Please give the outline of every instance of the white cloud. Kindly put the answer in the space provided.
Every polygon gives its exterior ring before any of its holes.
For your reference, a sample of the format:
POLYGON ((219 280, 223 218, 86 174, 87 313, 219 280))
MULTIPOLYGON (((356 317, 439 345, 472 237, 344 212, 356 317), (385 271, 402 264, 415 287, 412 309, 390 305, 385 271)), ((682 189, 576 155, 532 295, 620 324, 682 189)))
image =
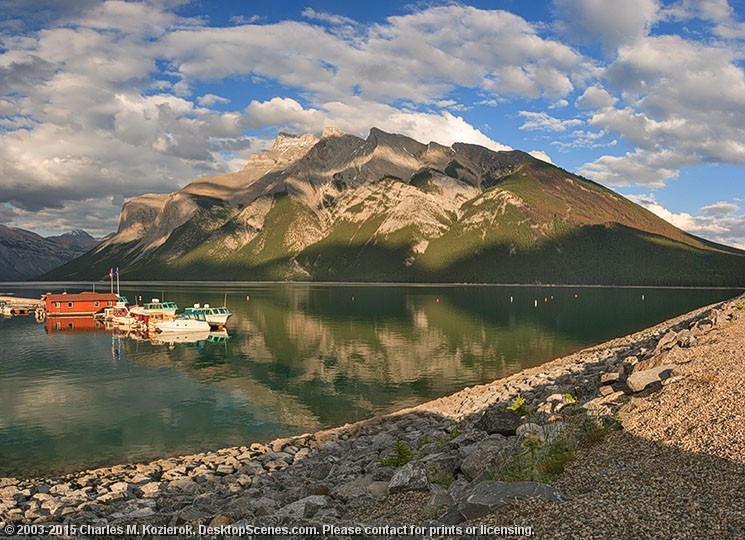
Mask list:
POLYGON ((706 206, 701 209, 701 213, 706 216, 719 217, 723 217, 737 212, 740 208, 738 205, 724 201, 721 201, 716 203, 706 206))
POLYGON ((356 26, 357 22, 350 18, 325 12, 319 12, 307 6, 302 12, 302 16, 310 20, 315 20, 335 25, 345 25, 356 26))
POLYGON ((577 104, 597 107, 591 113, 589 124, 596 128, 619 134, 636 149, 623 156, 603 156, 581 168, 583 173, 599 181, 619 185, 636 183, 659 187, 668 179, 676 177, 682 166, 706 163, 745 164, 745 73, 738 63, 733 50, 724 46, 689 41, 677 36, 645 37, 619 49, 618 58, 607 68, 606 83, 613 92, 623 96, 623 103, 614 107, 604 90, 586 91, 577 104))
POLYGON ((587 88, 581 96, 576 101, 577 108, 582 109, 594 109, 610 107, 614 105, 618 100, 610 94, 603 88, 597 85, 594 85, 587 88))
POLYGON ((197 100, 198 104, 205 107, 211 107, 219 103, 225 104, 230 103, 229 99, 213 94, 207 94, 198 97, 197 100))
POLYGON ((672 5, 663 10, 660 14, 667 19, 685 21, 692 19, 699 19, 714 23, 714 33, 725 39, 740 39, 745 38, 745 23, 737 21, 735 17, 736 13, 727 0, 684 0, 672 5))
POLYGON ((548 154, 543 151, 539 150, 533 150, 528 152, 528 154, 538 159, 551 164, 555 164, 554 163, 548 155, 548 154))
POLYGON ((321 27, 291 21, 257 26, 194 29, 173 32, 164 39, 167 54, 184 78, 216 79, 239 74, 253 74, 272 79, 288 86, 302 88, 320 100, 340 99, 350 95, 385 101, 404 99, 419 103, 426 103, 443 96, 457 86, 478 88, 498 96, 507 95, 544 96, 554 99, 563 98, 594 71, 594 66, 566 45, 540 37, 533 26, 518 16, 502 11, 487 11, 465 6, 448 6, 432 8, 399 17, 391 17, 385 22, 360 31, 352 36, 332 34, 321 27))
POLYGON ((562 32, 570 41, 601 42, 609 53, 618 47, 633 42, 646 35, 657 19, 660 6, 658 0, 627 0, 616 2, 609 2, 605 0, 554 0, 558 20, 557 24, 562 32))
POLYGON ((18 213, 16 209, 2 204, 0 204, 0 224, 4 224, 13 222, 17 217, 18 213))
POLYGON ((658 216, 686 232, 723 244, 741 248, 745 248, 745 214, 739 213, 740 206, 725 201, 719 202, 703 207, 696 216, 686 212, 676 213, 670 211, 657 201, 654 193, 644 195, 627 195, 628 198, 646 208, 658 216))
POLYGON ((622 156, 603 156, 591 163, 586 164, 579 169, 578 173, 610 186, 619 186, 639 184, 654 188, 664 187, 666 181, 678 176, 680 167, 684 165, 696 163, 696 158, 665 150, 657 152, 648 152, 641 149, 634 152, 629 152, 622 156))
POLYGON ((245 128, 256 128, 270 126, 283 126, 297 132, 312 132, 320 134, 324 127, 332 126, 352 134, 365 137, 371 127, 377 127, 388 132, 403 134, 422 142, 434 141, 444 145, 450 145, 457 141, 476 144, 495 150, 511 150, 510 147, 494 141, 473 127, 460 117, 446 111, 439 113, 427 113, 412 111, 403 111, 391 106, 358 98, 323 103, 316 107, 305 108, 297 101, 291 98, 282 98, 276 97, 263 102, 254 101, 247 107, 242 121, 245 128))
POLYGON ((526 119, 519 129, 524 130, 536 130, 562 132, 570 128, 583 124, 581 120, 575 119, 561 120, 551 116, 543 112, 519 111, 519 115, 526 119))
POLYGON ((263 17, 258 15, 249 16, 241 15, 236 16, 231 16, 229 20, 232 24, 241 25, 252 24, 263 20, 263 17))

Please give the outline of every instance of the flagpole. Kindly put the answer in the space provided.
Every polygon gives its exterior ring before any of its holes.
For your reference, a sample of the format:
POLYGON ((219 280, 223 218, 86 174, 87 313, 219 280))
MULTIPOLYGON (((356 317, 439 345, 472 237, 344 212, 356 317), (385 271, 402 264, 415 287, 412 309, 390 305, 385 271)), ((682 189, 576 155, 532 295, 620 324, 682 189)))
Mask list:
POLYGON ((116 271, 117 290, 117 296, 121 295, 120 294, 120 290, 119 275, 119 271, 117 266, 116 271))
POLYGON ((110 291, 112 295, 113 293, 113 268, 110 268, 109 276, 110 278, 110 291))

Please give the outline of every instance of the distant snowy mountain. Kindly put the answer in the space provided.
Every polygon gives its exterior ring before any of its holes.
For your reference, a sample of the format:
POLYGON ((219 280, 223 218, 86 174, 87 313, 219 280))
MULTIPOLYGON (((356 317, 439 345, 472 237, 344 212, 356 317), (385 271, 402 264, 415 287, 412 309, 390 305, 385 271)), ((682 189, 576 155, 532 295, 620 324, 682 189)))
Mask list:
POLYGON ((76 230, 58 236, 45 238, 35 233, 22 229, 0 225, 0 281, 18 281, 35 278, 85 253, 97 245, 101 241, 94 238, 84 231, 76 230))

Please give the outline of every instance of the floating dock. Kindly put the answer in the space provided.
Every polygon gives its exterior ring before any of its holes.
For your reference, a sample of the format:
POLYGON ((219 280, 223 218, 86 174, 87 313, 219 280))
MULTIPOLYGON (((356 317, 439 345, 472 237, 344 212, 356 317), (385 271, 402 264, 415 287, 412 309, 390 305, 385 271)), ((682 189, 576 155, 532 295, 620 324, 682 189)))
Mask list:
POLYGON ((4 316, 21 315, 27 315, 40 309, 44 310, 44 303, 42 299, 25 298, 12 295, 0 295, 0 311, 4 316))

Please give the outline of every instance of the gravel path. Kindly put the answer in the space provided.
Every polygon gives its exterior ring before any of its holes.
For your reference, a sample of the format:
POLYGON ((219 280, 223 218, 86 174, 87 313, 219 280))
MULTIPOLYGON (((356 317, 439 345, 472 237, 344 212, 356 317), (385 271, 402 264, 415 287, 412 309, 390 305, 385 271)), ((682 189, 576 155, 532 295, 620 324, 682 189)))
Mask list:
POLYGON ((533 527, 537 539, 745 539, 745 317, 717 329, 691 349, 676 348, 665 360, 679 365, 679 377, 660 391, 637 395, 620 411, 624 430, 615 432, 601 443, 581 452, 556 483, 569 500, 556 504, 534 499, 513 504, 483 519, 482 523, 527 525, 533 527))

